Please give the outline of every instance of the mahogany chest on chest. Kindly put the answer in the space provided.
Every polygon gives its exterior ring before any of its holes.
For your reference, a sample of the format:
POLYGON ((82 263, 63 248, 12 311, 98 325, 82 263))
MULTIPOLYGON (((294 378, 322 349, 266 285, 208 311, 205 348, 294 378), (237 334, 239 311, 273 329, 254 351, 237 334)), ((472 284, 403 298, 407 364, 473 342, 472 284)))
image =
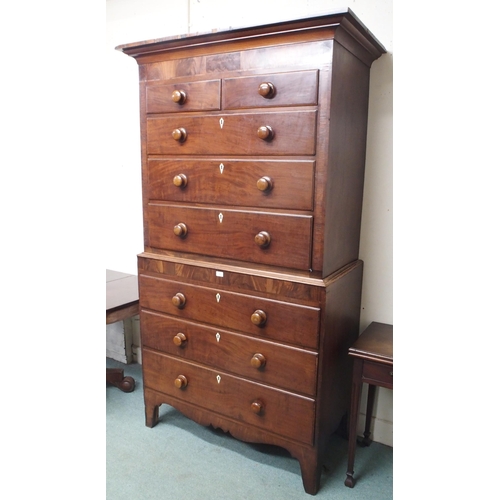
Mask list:
POLYGON ((200 424, 216 426, 243 440, 283 446, 300 462, 304 489, 312 495, 318 491, 326 445, 349 407, 351 368, 347 350, 358 336, 363 263, 358 258, 363 188, 370 66, 385 50, 352 13, 348 12, 269 25, 123 45, 117 48, 136 59, 139 65, 144 231, 144 252, 138 256, 142 354, 146 424, 152 427, 158 422, 160 404, 169 404, 200 424))

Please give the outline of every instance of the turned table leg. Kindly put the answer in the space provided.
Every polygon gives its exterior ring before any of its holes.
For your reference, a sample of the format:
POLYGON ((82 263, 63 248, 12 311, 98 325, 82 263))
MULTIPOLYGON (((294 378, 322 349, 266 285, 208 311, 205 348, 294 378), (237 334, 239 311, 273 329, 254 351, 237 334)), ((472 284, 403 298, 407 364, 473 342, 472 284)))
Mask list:
POLYGON ((364 436, 360 443, 361 445, 365 447, 370 445, 372 441, 370 438, 371 432, 371 425, 373 410, 375 396, 376 386, 371 384, 370 384, 368 388, 368 394, 366 414, 365 430, 363 436, 364 436))
POLYGON ((353 475, 354 473, 354 462, 357 439, 357 425, 362 383, 362 370, 363 364, 362 360, 356 359, 354 361, 351 397, 351 403, 349 421, 349 432, 348 455, 348 463, 345 482, 344 481, 345 486, 352 488, 355 482, 353 475))
POLYGON ((357 440, 357 424, 362 386, 364 382, 368 384, 368 397, 363 438, 358 441, 361 446, 369 446, 372 441, 370 437, 373 411, 376 388, 380 386, 393 390, 393 349, 392 345, 393 339, 393 326, 376 322, 372 322, 349 349, 349 354, 354 357, 350 418, 348 454, 348 461, 347 476, 345 480, 345 485, 352 488, 355 483, 354 476, 354 459, 357 440))

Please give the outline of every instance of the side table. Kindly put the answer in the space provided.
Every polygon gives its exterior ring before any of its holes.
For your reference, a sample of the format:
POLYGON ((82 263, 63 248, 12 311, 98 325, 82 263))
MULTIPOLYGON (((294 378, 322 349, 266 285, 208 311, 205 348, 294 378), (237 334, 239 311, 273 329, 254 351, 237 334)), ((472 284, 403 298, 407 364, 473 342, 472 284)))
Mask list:
POLYGON ((360 399, 363 382, 369 384, 365 427, 364 436, 360 444, 367 447, 371 443, 370 432, 375 392, 377 385, 393 390, 393 325, 373 322, 367 328, 358 338, 349 351, 349 355, 354 357, 349 430, 348 461, 347 474, 345 481, 345 486, 352 488, 354 484, 354 460, 357 441, 357 425, 360 399))
MULTIPOLYGON (((139 304, 138 283, 137 276, 110 270, 106 270, 106 324, 114 323, 133 316, 139 314, 139 304)), ((116 368, 106 368, 106 382, 121 389, 124 392, 132 392, 135 387, 135 382, 133 378, 129 376, 124 376, 124 370, 116 368)))

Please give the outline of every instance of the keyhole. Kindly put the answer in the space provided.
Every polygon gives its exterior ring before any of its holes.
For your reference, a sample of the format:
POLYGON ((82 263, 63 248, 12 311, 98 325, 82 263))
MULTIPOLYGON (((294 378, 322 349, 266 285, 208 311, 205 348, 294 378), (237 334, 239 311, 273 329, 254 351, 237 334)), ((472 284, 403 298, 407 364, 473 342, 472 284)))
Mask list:
POLYGON ((222 213, 219 213, 218 218, 219 218, 219 222, 222 223, 223 221, 223 217, 224 217, 222 213))
POLYGON ((216 378, 218 384, 220 384, 221 380, 221 376, 219 375, 217 375, 216 378))
POLYGON ((221 175, 223 173, 224 169, 224 165, 222 162, 219 167, 221 175))
POLYGON ((222 118, 220 118, 219 122, 221 130, 223 127, 224 123, 224 119, 222 118))

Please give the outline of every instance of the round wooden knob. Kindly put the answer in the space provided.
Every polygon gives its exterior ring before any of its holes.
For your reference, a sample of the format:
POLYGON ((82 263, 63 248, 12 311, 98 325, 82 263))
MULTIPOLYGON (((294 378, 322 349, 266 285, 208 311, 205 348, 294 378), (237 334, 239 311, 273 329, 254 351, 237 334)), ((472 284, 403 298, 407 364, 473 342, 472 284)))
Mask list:
POLYGON ((179 237, 183 237, 186 236, 188 231, 187 228, 186 224, 181 222, 181 223, 176 224, 174 227, 174 234, 179 237))
POLYGON ((259 85, 258 93, 262 96, 266 98, 270 98, 274 97, 276 91, 275 87, 272 83, 268 82, 264 82, 259 85))
POLYGON ((271 191, 273 187, 273 183, 271 178, 266 176, 260 178, 257 182, 257 188, 261 191, 266 192, 271 191))
POLYGON ((172 297, 172 301, 173 305, 179 308, 185 307, 184 306, 186 302, 186 298, 183 293, 178 292, 172 297))
POLYGON ((269 126, 260 126, 257 132, 258 137, 263 140, 269 141, 273 139, 274 135, 274 133, 271 127, 269 126))
POLYGON ((173 130, 172 135, 173 139, 179 142, 184 142, 187 138, 187 131, 183 128, 178 128, 173 130))
POLYGON ((186 92, 182 90, 175 90, 172 94, 172 99, 175 103, 180 104, 184 104, 186 100, 187 96, 186 92))
POLYGON ((266 358, 260 353, 255 353, 251 359, 251 365, 255 368, 262 368, 265 366, 266 362, 266 358))
POLYGON ((262 326, 266 323, 267 317, 266 313, 261 310, 257 310, 251 315, 251 319, 252 323, 258 326, 262 326))
POLYGON ((187 184, 187 176, 184 174, 179 174, 173 177, 173 184, 176 186, 181 188, 186 186, 187 184))
POLYGON ((184 375, 180 375, 175 379, 174 384, 178 389, 181 389, 186 387, 188 383, 187 379, 184 375))
POLYGON ((262 248, 264 248, 268 247, 271 242, 271 237, 269 233, 265 231, 261 231, 256 235, 254 239, 256 244, 262 248))
POLYGON ((176 346, 180 347, 184 345, 186 343, 187 339, 185 334, 181 332, 179 333, 177 333, 173 338, 173 342, 176 346))
POLYGON ((264 406, 262 402, 258 400, 256 400, 252 402, 251 407, 252 411, 257 414, 261 413, 263 410, 264 406))

